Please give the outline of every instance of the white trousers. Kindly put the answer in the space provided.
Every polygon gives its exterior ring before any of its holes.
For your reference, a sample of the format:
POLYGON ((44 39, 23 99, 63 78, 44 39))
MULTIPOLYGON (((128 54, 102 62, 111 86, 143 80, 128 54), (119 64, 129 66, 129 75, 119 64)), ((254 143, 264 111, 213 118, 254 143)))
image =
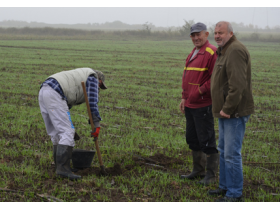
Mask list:
POLYGON ((47 133, 51 138, 53 145, 57 145, 59 144, 74 147, 75 143, 74 139, 75 129, 71 120, 69 109, 65 100, 63 100, 59 93, 58 93, 52 88, 46 84, 40 90, 38 99, 41 112, 44 122, 46 127, 47 133))

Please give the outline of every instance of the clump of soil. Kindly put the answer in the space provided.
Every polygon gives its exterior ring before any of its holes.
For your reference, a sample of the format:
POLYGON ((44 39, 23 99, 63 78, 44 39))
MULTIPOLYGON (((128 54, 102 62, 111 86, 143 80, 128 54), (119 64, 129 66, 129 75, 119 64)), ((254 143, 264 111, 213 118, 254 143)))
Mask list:
POLYGON ((83 176, 85 176, 94 175, 92 174, 98 175, 100 172, 100 168, 98 167, 89 167, 91 168, 80 169, 76 172, 73 173, 79 175, 83 176))
POLYGON ((106 172, 113 176, 121 175, 122 173, 121 164, 117 163, 116 162, 112 168, 109 168, 111 167, 105 169, 106 172))

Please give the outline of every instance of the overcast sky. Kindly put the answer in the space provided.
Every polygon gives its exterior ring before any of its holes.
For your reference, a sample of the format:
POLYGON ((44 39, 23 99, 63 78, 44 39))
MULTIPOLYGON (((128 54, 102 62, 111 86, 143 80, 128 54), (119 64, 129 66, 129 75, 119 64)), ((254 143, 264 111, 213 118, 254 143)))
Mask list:
MULTIPOLYGON (((184 20, 190 20, 194 19, 195 22, 203 22, 209 25, 211 23, 215 23, 221 20, 240 23, 257 25, 262 28, 266 26, 273 27, 280 24, 280 7, 200 7, 196 7, 192 4, 187 4, 194 7, 187 7, 186 4, 177 4, 175 0, 173 4, 169 3, 166 7, 159 7, 165 4, 145 4, 141 7, 136 7, 132 5, 131 7, 124 7, 128 4, 118 4, 119 7, 99 7, 94 7, 95 4, 90 3, 74 5, 70 3, 64 3, 56 4, 50 0, 53 4, 41 5, 24 2, 24 6, 20 3, 12 5, 18 7, 10 7, 10 5, 0 5, 0 21, 7 20, 12 20, 41 22, 53 24, 65 24, 88 23, 99 23, 112 22, 118 20, 124 23, 131 24, 143 24, 147 22, 154 24, 156 26, 162 26, 166 27, 175 26, 181 26, 184 24, 184 20), (147 7, 149 5, 158 5, 158 7, 147 7), (68 7, 63 7, 64 5, 68 7)), ((201 3, 203 6, 203 1, 195 1, 201 3)), ((254 2, 248 5, 252 5, 256 6, 254 2)), ((113 3, 108 5, 116 6, 113 3)))

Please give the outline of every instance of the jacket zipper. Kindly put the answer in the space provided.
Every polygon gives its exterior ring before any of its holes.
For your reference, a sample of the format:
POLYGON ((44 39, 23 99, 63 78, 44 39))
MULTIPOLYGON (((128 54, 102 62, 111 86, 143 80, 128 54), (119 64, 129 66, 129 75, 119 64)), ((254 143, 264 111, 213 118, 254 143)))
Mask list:
MULTIPOLYGON (((191 61, 190 59, 185 67, 186 69, 191 61)), ((184 70, 184 77, 185 79, 186 71, 188 70, 184 70)), ((193 60, 193 59, 192 58, 192 60, 193 60)))

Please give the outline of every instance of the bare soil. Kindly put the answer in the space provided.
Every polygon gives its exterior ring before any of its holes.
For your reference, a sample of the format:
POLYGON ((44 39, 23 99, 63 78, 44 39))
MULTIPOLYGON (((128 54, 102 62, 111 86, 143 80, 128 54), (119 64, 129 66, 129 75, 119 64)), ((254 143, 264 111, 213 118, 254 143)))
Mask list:
MULTIPOLYGON (((131 192, 125 193, 117 187, 122 184, 121 181, 115 181, 115 177, 120 176, 129 178, 133 173, 133 176, 142 177, 150 170, 158 170, 167 173, 179 175, 188 173, 191 171, 185 167, 185 160, 187 153, 180 158, 169 157, 161 153, 158 153, 149 157, 143 157, 139 155, 131 155, 132 159, 132 163, 127 165, 123 165, 120 163, 115 163, 113 167, 108 167, 105 169, 108 174, 106 177, 107 181, 111 184, 112 188, 109 188, 102 185, 97 187, 95 180, 102 176, 100 167, 95 166, 74 172, 77 174, 83 177, 92 176, 92 181, 88 182, 77 182, 66 179, 57 178, 55 174, 55 169, 53 164, 40 168, 41 174, 32 177, 32 182, 22 182, 18 179, 15 180, 15 177, 22 177, 26 179, 29 175, 25 173, 8 173, 0 172, 0 177, 6 176, 9 180, 5 189, 0 188, 0 201, 24 201, 47 202, 57 200, 68 201, 68 198, 60 198, 60 191, 55 191, 59 188, 62 192, 66 185, 70 190, 68 194, 71 199, 76 198, 73 200, 88 201, 93 200, 92 196, 94 197, 99 194, 106 195, 109 200, 117 202, 122 201, 138 200, 141 201, 156 201, 155 197, 151 196, 150 192, 139 188, 138 195, 131 192), (48 196, 43 196, 42 191, 47 192, 48 196), (139 171, 136 167, 140 167, 144 170, 139 171), (35 189, 32 183, 35 183, 35 189)), ((275 193, 280 189, 265 185, 263 179, 258 182, 250 180, 250 177, 244 177, 244 197, 252 199, 262 195, 255 194, 260 188, 267 193, 275 193)), ((173 201, 180 201, 179 192, 183 189, 191 189, 195 187, 195 181, 190 183, 186 182, 180 184, 174 180, 163 189, 174 195, 173 201)), ((15 158, 5 157, 0 160, 0 164, 4 163, 8 164, 19 164, 26 160, 23 155, 15 158)), ((279 165, 270 165, 265 167, 272 172, 279 172, 279 165)), ((191 195, 191 200, 196 201, 202 199, 191 195)), ((134 187, 128 181, 127 184, 128 188, 134 187)), ((214 187, 205 187, 206 192, 214 187)), ((96 201, 105 201, 97 197, 96 196, 96 201)), ((169 199, 168 195, 165 195, 167 200, 169 199)), ((251 166, 256 168, 256 164, 251 166)))

